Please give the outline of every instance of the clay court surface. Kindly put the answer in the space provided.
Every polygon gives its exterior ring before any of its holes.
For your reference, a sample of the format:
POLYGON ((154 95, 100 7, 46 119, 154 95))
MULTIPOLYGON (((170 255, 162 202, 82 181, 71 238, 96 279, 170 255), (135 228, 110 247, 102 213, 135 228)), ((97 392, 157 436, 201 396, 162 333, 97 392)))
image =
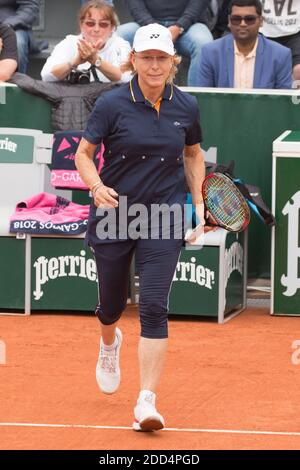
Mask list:
POLYGON ((101 395, 95 380, 95 366, 98 353, 99 333, 98 320, 91 315, 34 314, 28 317, 0 316, 0 343, 6 346, 6 364, 0 364, 0 417, 1 449, 120 449, 124 450, 141 449, 199 450, 204 449, 300 449, 300 365, 292 364, 292 356, 299 358, 292 346, 293 342, 300 339, 299 317, 271 317, 266 309, 248 310, 223 325, 208 321, 183 317, 171 318, 169 352, 158 394, 158 409, 166 418, 166 430, 155 433, 136 433, 130 429, 133 418, 133 409, 139 388, 137 356, 136 352, 139 332, 139 325, 136 307, 128 307, 120 323, 124 338, 121 361, 122 379, 120 390, 112 396, 101 395))

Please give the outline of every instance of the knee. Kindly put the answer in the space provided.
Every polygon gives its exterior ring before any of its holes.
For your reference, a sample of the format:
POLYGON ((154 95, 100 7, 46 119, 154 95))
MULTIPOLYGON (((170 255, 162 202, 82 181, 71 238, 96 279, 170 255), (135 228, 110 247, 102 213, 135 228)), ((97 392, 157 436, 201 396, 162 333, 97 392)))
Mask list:
POLYGON ((127 303, 127 295, 119 293, 118 295, 108 295, 104 291, 102 296, 100 291, 100 300, 97 305, 95 311, 96 316, 97 316, 101 323, 105 325, 109 325, 114 323, 119 320, 122 314, 126 307, 127 303))
POLYGON ((127 41, 132 45, 135 33, 139 27, 139 25, 138 24, 134 22, 132 22, 128 23, 122 24, 118 26, 117 31, 118 35, 122 37, 123 39, 127 41))
POLYGON ((206 25, 202 24, 196 24, 191 27, 191 28, 186 34, 189 36, 189 40, 191 44, 191 49, 195 53, 200 53, 202 48, 205 44, 213 41, 213 37, 206 25))
POLYGON ((116 303, 112 302, 110 304, 106 304, 100 301, 97 305, 95 310, 95 314, 98 318, 101 323, 105 325, 110 325, 118 321, 126 307, 126 302, 121 303, 121 302, 116 303))
POLYGON ((151 302, 140 302, 140 310, 141 332, 141 336, 146 338, 157 339, 162 339, 168 337, 168 314, 167 305, 163 303, 153 301, 151 302))

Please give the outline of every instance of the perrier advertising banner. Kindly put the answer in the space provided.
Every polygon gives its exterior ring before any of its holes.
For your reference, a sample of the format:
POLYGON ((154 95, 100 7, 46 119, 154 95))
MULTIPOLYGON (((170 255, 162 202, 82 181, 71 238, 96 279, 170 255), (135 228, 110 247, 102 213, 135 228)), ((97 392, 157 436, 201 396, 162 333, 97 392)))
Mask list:
POLYGON ((300 241, 299 220, 300 198, 300 151, 298 157, 292 156, 278 156, 275 161, 276 171, 275 194, 275 208, 276 226, 274 229, 274 262, 273 309, 272 313, 277 314, 296 315, 300 315, 300 241))
MULTIPOLYGON (((185 89, 195 95, 198 101, 201 126, 203 131, 203 138, 202 147, 205 151, 206 158, 213 155, 219 163, 228 164, 231 160, 235 160, 235 174, 246 182, 260 187, 265 202, 271 206, 272 151, 272 142, 287 129, 300 130, 300 99, 292 95, 293 91, 279 90, 269 90, 265 91, 257 90, 245 93, 239 93, 235 90, 227 89, 218 89, 210 90, 203 88, 185 89)), ((52 132, 51 117, 51 105, 46 100, 27 93, 17 87, 5 87, 5 96, 0 97, 0 126, 39 129, 45 132, 52 132)), ((249 258, 248 269, 249 277, 270 277, 271 241, 270 229, 263 224, 257 217, 253 215, 249 230, 249 258)), ((80 200, 83 194, 78 192, 73 195, 73 202, 86 203, 80 200)))
POLYGON ((175 272, 169 300, 169 314, 192 315, 214 317, 221 321, 225 315, 244 306, 244 297, 246 285, 246 268, 245 263, 247 248, 245 242, 245 233, 233 233, 227 232, 223 244, 213 246, 208 244, 199 249, 191 249, 183 248, 175 272))
POLYGON ((89 247, 85 247, 83 239, 51 238, 37 238, 32 238, 31 297, 31 304, 32 310, 83 310, 93 311, 97 302, 98 297, 96 265, 89 247))

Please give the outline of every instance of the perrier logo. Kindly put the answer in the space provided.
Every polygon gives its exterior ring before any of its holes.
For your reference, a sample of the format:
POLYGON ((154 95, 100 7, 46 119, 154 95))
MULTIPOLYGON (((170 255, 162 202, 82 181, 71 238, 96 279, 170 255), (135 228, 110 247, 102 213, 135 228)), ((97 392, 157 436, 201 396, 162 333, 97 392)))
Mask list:
POLYGON ((9 140, 10 139, 6 138, 4 139, 0 139, 0 150, 5 150, 11 152, 16 153, 17 149, 17 143, 14 142, 9 140))
POLYGON ((34 299, 39 300, 44 294, 42 287, 47 283, 58 278, 67 277, 79 277, 88 279, 90 281, 97 281, 97 273, 95 260, 91 258, 87 259, 85 251, 81 249, 80 256, 62 256, 49 258, 49 259, 44 256, 37 258, 33 265, 35 269, 35 289, 33 292, 34 299))
POLYGON ((212 289, 215 282, 215 272, 206 267, 202 265, 197 263, 196 257, 191 257, 189 261, 179 261, 177 264, 175 273, 172 281, 177 281, 194 283, 204 287, 208 289, 212 289))
POLYGON ((288 201, 282 209, 282 214, 288 216, 287 250, 287 274, 281 276, 281 283, 286 289, 283 295, 290 297, 296 294, 297 291, 300 287, 300 279, 298 276, 298 264, 300 255, 299 238, 299 219, 300 197, 300 190, 291 197, 292 202, 288 201))

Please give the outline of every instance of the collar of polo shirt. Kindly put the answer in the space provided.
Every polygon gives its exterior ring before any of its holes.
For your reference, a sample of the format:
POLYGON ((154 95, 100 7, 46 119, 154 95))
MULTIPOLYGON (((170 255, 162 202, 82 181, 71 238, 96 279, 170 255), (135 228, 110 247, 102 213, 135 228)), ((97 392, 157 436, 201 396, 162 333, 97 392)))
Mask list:
MULTIPOLYGON (((145 102, 145 98, 139 86, 137 76, 134 76, 130 82, 129 87, 130 85, 130 90, 133 102, 145 102)), ((166 84, 162 99, 167 100, 171 100, 173 97, 173 84, 166 84)))

